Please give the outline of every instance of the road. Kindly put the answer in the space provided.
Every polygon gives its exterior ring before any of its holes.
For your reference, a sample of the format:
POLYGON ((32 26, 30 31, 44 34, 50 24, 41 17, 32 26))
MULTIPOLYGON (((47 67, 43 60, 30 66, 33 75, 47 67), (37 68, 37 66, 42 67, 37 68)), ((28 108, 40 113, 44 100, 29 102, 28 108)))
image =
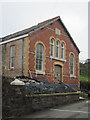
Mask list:
POLYGON ((1 90, 0 92, 0 120, 1 120, 2 116, 2 99, 1 90))
MULTIPOLYGON (((2 117, 2 78, 0 74, 0 120, 1 120, 2 117)), ((1 73, 0 73, 1 74, 1 73)))
POLYGON ((0 120, 1 120, 2 116, 2 95, 0 90, 0 120))
POLYGON ((58 107, 51 108, 47 110, 39 111, 33 113, 29 115, 23 116, 23 118, 86 118, 90 117, 90 112, 88 108, 90 107, 90 101, 80 101, 80 102, 67 105, 65 105, 61 107, 58 106, 58 107))

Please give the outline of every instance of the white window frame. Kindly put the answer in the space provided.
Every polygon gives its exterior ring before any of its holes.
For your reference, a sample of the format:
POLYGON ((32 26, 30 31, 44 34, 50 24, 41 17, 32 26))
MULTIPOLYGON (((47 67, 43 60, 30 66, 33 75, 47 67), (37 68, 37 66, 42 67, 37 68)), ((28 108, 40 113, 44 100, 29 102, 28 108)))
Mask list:
POLYGON ((56 58, 59 58, 60 52, 59 54, 60 48, 60 44, 59 40, 57 41, 56 42, 56 58), (58 57, 57 54, 57 48, 58 50, 58 57), (57 45, 57 43, 58 43, 58 44, 57 45))
POLYGON ((71 52, 70 57, 70 75, 73 76, 74 76, 75 72, 74 74, 75 71, 74 70, 75 64, 74 66, 75 59, 73 54, 71 52), (71 55, 73 55, 73 73, 71 73, 71 55))
POLYGON ((51 50, 50 51, 50 56, 53 57, 54 57, 54 52, 55 50, 54 49, 54 38, 50 39, 53 40, 53 44, 50 40, 50 45, 51 49, 53 48, 53 50, 51 50), (51 51, 53 51, 52 53, 53 55, 51 55, 51 51), (53 47, 51 47, 51 46, 52 46, 53 47))
MULTIPOLYGON (((42 44, 40 43, 38 43, 36 47, 36 71, 38 72, 40 72, 38 71, 43 72, 43 64, 44 66, 43 61, 44 57, 43 59, 44 53, 44 48, 42 44), (42 46, 42 51, 43 49, 42 54, 42 61, 41 58, 40 58, 37 59, 37 46, 40 45, 42 46), (39 59, 43 62, 41 64, 41 69, 39 69, 39 61, 40 63, 39 59), (37 65, 37 60, 38 60, 38 64, 37 65), (37 67, 38 65, 38 69, 37 67)), ((39 53, 39 57, 40 57, 40 51, 39 51, 38 55, 39 53)), ((39 47, 39 49, 40 49, 40 48, 39 47)))
POLYGON ((15 65, 15 45, 12 45, 10 48, 10 68, 13 69, 15 65), (13 48, 14 46, 14 50, 13 52, 13 48), (13 65, 12 67, 12 63, 13 61, 13 65), (13 53, 14 53, 14 54, 13 55, 13 53))
POLYGON ((63 41, 61 44, 61 59, 65 59, 65 45, 63 41), (63 47, 62 45, 63 43, 63 47))

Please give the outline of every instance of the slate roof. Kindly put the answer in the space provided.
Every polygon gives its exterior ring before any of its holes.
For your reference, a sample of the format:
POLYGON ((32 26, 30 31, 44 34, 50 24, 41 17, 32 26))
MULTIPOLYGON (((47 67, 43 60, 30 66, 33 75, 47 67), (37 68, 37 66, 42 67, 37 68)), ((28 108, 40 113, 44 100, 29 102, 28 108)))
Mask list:
POLYGON ((15 37, 17 37, 21 35, 27 34, 36 30, 50 23, 50 22, 54 22, 53 21, 58 19, 58 17, 54 17, 56 18, 53 18, 44 22, 40 23, 39 24, 26 29, 15 33, 13 34, 11 34, 2 38, 2 41, 7 41, 5 40, 11 39, 15 37))
POLYGON ((80 53, 79 49, 78 48, 70 34, 62 21, 60 17, 61 16, 56 16, 58 17, 55 17, 46 21, 40 23, 36 25, 21 31, 17 32, 13 34, 8 35, 2 38, 2 42, 6 41, 13 38, 26 34, 30 34, 29 33, 39 29, 40 28, 41 28, 48 25, 49 24, 54 22, 55 21, 59 20, 63 27, 65 32, 67 33, 70 38, 71 41, 78 51, 80 53))

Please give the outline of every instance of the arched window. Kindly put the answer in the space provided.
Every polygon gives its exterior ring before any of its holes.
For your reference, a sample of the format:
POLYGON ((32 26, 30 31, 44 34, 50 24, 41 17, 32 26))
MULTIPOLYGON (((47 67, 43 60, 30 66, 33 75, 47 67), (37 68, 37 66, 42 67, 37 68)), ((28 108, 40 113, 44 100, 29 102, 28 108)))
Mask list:
POLYGON ((73 75, 74 75, 74 56, 71 52, 70 57, 70 74, 73 75))
POLYGON ((52 37, 51 41, 50 45, 51 43, 51 56, 54 57, 54 39, 52 37))
POLYGON ((56 57, 59 58, 59 41, 56 41, 56 57))
POLYGON ((42 44, 40 43, 38 43, 36 49, 36 70, 43 71, 43 57, 44 49, 42 44))
POLYGON ((64 42, 62 42, 61 47, 61 58, 64 59, 65 59, 65 47, 64 42))

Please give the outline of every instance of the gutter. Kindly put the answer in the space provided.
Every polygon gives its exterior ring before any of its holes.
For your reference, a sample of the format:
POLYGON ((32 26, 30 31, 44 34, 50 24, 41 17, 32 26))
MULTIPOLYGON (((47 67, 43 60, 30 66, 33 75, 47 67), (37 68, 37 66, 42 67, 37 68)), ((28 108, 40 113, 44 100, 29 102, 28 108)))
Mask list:
POLYGON ((8 43, 14 41, 24 38, 28 36, 28 34, 23 34, 25 35, 21 35, 17 37, 7 40, 2 42, 0 40, 0 45, 8 43))

